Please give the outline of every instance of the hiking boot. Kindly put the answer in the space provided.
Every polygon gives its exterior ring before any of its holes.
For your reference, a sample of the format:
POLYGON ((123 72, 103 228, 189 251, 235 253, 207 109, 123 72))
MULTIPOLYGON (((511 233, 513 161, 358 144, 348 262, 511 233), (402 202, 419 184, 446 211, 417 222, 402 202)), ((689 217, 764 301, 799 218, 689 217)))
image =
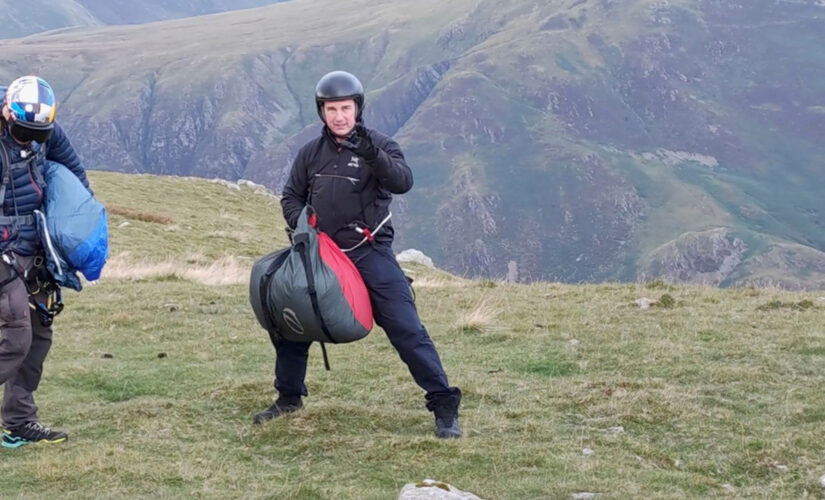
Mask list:
POLYGON ((68 437, 67 433, 50 429, 37 422, 30 422, 15 429, 4 429, 2 433, 2 446, 8 448, 17 448, 30 443, 44 443, 48 444, 61 443, 67 441, 68 437))
POLYGON ((435 420, 435 434, 437 438, 445 439, 454 438, 459 438, 463 435, 459 425, 458 416, 458 407, 452 406, 436 406, 434 410, 435 420))
POLYGON ((298 411, 303 407, 302 401, 300 397, 289 397, 279 396, 272 406, 265 410, 254 415, 253 420, 253 424, 260 424, 284 415, 298 411))

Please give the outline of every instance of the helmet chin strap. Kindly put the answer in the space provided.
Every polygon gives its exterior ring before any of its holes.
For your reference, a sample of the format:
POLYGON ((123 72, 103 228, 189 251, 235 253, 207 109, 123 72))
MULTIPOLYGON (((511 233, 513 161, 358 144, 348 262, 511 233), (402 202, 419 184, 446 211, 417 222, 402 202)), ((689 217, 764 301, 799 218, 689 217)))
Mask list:
POLYGON ((2 135, 9 138, 13 140, 15 144, 19 144, 18 142, 11 133, 11 124, 9 119, 4 118, 0 118, 2 121, 2 135))

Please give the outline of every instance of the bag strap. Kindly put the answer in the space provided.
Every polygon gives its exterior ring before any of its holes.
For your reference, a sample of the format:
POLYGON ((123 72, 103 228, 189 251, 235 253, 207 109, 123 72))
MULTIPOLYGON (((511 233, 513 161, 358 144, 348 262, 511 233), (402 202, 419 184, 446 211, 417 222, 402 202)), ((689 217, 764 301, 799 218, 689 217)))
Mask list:
MULTIPOLYGON (((298 251, 303 263, 306 275, 309 294, 313 310, 324 334, 332 343, 336 343, 326 325, 321 312, 317 297, 317 291, 315 287, 315 281, 308 250, 309 244, 309 235, 304 233, 294 236, 295 242, 293 249, 298 251)), ((326 370, 329 371, 330 367, 324 342, 321 342, 322 351, 326 370)))
POLYGON ((45 241, 45 246, 57 269, 58 274, 63 275, 63 268, 61 264, 63 261, 54 247, 48 228, 46 216, 41 210, 35 210, 33 215, 37 217, 38 226, 40 229, 41 238, 45 241))
POLYGON ((304 234, 295 235, 296 242, 293 248, 296 250, 301 258, 306 275, 308 291, 314 312, 320 324, 322 331, 329 341, 335 343, 336 341, 330 333, 323 318, 318 301, 314 275, 309 257, 308 246, 309 246, 308 235, 304 234))
MULTIPOLYGON (((260 281, 259 292, 261 303, 267 309, 270 302, 270 287, 274 274, 280 267, 285 259, 279 255, 268 267, 260 281)), ((271 341, 274 347, 282 338, 275 323, 271 319, 269 314, 263 314, 263 318, 265 323, 265 327, 270 337, 271 341)))
MULTIPOLYGON (((36 223, 35 215, 31 215, 19 216, 6 216, 4 215, 0 216, 0 225, 12 225, 16 224, 23 225, 32 225, 36 223)), ((4 189, 0 188, 0 194, 3 194, 3 190, 4 189)))
POLYGON ((11 164, 7 149, 3 140, 0 139, 0 160, 2 160, 2 179, 0 179, 0 214, 2 214, 4 209, 5 195, 6 188, 10 181, 11 171, 11 164))

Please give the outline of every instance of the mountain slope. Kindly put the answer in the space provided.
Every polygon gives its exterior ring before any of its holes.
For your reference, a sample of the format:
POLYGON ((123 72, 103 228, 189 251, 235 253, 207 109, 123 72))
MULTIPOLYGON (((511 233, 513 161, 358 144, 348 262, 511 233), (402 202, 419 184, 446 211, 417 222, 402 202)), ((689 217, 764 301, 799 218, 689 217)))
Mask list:
POLYGON ((101 24, 98 18, 81 4, 73 0, 28 0, 24 2, 13 0, 0 0, 0 21, 3 27, 2 38, 14 38, 44 31, 73 26, 93 26, 101 24))
POLYGON ((287 0, 210 0, 194 2, 190 0, 143 0, 139 2, 124 0, 28 0, 24 3, 18 0, 0 0, 0 22, 4 26, 2 38, 14 38, 60 28, 81 26, 85 27, 106 24, 138 24, 169 19, 182 18, 232 10, 252 8, 287 0))
POLYGON ((279 191, 297 148, 319 128, 311 91, 324 72, 340 67, 357 73, 368 87, 366 123, 393 135, 404 147, 416 176, 416 186, 395 208, 400 246, 421 248, 447 270, 472 275, 501 276, 515 266, 522 280, 547 279, 573 282, 664 277, 730 285, 770 281, 788 287, 825 287, 820 270, 825 262, 824 204, 817 188, 825 179, 825 148, 820 140, 825 124, 825 52, 818 50, 825 38, 825 8, 817 2, 757 0, 747 8, 712 0, 628 1, 592 0, 506 3, 483 0, 424 1, 414 10, 396 0, 356 1, 331 23, 323 13, 336 10, 334 1, 295 1, 263 8, 141 26, 48 34, 0 44, 3 76, 36 70, 55 83, 63 103, 59 118, 92 168, 253 180, 279 191), (679 249, 713 248, 723 233, 738 257, 702 262, 705 256, 679 249), (780 276, 765 267, 778 260, 786 263, 780 276))

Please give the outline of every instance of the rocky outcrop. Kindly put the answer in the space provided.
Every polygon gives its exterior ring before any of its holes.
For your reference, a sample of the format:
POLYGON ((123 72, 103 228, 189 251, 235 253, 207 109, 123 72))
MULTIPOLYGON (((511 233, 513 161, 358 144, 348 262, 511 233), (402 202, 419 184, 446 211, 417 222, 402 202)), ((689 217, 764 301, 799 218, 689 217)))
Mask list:
POLYGON ((396 254, 396 260, 400 263, 404 263, 411 262, 420 264, 430 268, 435 267, 432 259, 419 250, 413 249, 408 249, 396 254))
POLYGON ((475 275, 490 275, 494 273, 495 254, 500 244, 501 236, 496 218, 496 213, 501 199, 489 186, 484 178, 482 166, 471 163, 470 158, 455 162, 448 195, 435 212, 439 227, 438 235, 440 247, 448 249, 447 260, 449 267, 464 274, 475 275))
POLYGON ((645 258, 645 262, 639 270, 638 279, 642 281, 661 279, 671 282, 718 286, 728 279, 742 262, 747 249, 743 240, 737 238, 731 229, 722 227, 705 231, 685 233, 678 238, 659 247, 645 258))
POLYGON ((735 281, 734 285, 741 286, 772 287, 790 290, 825 290, 825 253, 802 245, 786 243, 775 243, 770 245, 763 251, 745 261, 740 278, 735 281))

